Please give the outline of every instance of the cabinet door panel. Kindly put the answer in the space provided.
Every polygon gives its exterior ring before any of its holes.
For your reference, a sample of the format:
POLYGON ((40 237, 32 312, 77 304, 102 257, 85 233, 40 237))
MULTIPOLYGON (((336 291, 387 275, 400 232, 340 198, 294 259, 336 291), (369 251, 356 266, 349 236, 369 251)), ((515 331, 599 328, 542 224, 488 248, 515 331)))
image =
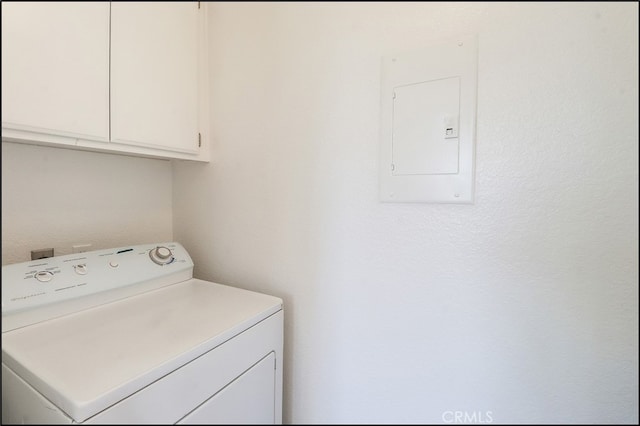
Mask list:
POLYGON ((198 63, 199 41, 199 12, 197 2, 112 2, 111 43, 111 141, 119 143, 160 148, 179 152, 198 153, 198 63))
POLYGON ((2 2, 2 127, 8 129, 25 130, 62 136, 80 137, 94 140, 109 141, 109 2, 2 2))

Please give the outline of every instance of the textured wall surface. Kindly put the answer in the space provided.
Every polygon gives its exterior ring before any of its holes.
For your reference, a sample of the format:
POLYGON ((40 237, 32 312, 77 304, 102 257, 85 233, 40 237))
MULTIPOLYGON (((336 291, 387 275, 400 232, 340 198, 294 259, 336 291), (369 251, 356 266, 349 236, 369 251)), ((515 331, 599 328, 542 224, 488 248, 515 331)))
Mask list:
POLYGON ((30 260, 30 250, 53 247, 56 255, 70 254, 74 244, 92 244, 92 250, 138 244, 168 241, 172 240, 172 169, 169 161, 149 159, 2 142, 2 265, 30 260))
POLYGON ((210 19, 213 161, 209 164, 174 164, 174 235, 194 256, 197 277, 274 294, 286 300, 285 421, 300 423, 440 423, 452 421, 522 423, 638 423, 638 3, 395 3, 283 3, 210 3, 210 19), (476 176, 476 200, 474 205, 386 204, 378 202, 378 146, 381 56, 397 51, 419 49, 429 42, 467 33, 479 34, 476 176))

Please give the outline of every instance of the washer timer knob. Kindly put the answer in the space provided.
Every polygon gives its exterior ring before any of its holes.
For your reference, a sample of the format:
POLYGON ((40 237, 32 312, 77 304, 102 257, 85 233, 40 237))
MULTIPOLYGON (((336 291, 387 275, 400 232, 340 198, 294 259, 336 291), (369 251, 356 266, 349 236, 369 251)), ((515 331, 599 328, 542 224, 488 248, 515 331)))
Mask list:
POLYGON ((163 265, 171 263, 174 259, 171 251, 169 248, 162 246, 158 246, 150 251, 149 256, 153 262, 159 265, 163 265))

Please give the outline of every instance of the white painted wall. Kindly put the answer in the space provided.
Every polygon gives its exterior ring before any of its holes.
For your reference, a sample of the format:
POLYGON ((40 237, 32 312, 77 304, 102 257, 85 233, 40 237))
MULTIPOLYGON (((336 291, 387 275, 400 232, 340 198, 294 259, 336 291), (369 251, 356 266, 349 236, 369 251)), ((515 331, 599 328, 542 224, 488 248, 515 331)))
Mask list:
POLYGON ((137 244, 172 241, 172 169, 169 161, 19 144, 2 142, 2 265, 28 261, 32 249, 53 247, 56 256, 72 253, 72 245, 90 243, 93 250, 137 244))
POLYGON ((541 423, 638 423, 638 3, 438 3, 432 2, 390 3, 210 3, 210 18, 213 161, 209 164, 174 164, 174 236, 193 254, 197 277, 282 296, 286 306, 285 421, 299 423, 440 423, 458 420, 541 423), (419 49, 429 42, 475 31, 479 37, 479 50, 476 200, 475 205, 385 204, 378 202, 378 152, 380 57, 391 51, 419 49))

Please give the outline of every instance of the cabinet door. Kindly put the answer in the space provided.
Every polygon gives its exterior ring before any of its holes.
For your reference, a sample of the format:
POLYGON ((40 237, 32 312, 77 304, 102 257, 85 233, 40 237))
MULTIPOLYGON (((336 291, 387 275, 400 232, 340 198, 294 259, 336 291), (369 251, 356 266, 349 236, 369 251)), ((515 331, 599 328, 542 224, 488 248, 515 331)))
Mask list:
POLYGON ((157 148, 186 153, 198 153, 198 63, 199 41, 199 11, 197 2, 112 2, 111 9, 111 140, 118 143, 157 148))
POLYGON ((109 2, 2 2, 2 128, 107 141, 109 137, 109 2))

